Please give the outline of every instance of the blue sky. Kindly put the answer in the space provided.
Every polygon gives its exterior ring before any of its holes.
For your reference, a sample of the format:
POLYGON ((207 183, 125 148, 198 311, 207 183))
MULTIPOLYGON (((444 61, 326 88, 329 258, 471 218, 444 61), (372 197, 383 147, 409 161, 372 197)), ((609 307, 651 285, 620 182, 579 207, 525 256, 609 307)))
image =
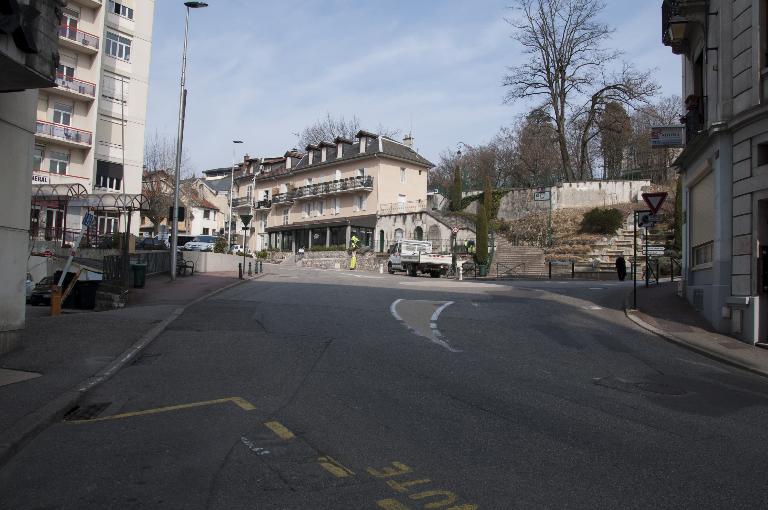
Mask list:
MULTIPOLYGON (((233 139, 245 140, 237 157, 246 152, 253 156, 279 156, 297 143, 294 134, 328 113, 359 118, 364 128, 374 130, 381 125, 407 133, 411 128, 420 153, 435 163, 441 150, 454 149, 459 141, 472 145, 488 141, 499 129, 530 108, 531 103, 504 104, 501 82, 507 67, 522 61, 523 57, 504 18, 514 14, 507 8, 510 0, 422 0, 400 1, 336 0, 314 1, 208 0, 210 7, 191 12, 187 86, 188 94, 185 147, 195 171, 231 164, 233 139)), ((617 30, 610 45, 625 52, 624 59, 641 69, 652 69, 664 95, 680 94, 680 60, 661 44, 660 24, 661 1, 609 0, 602 17, 617 30)), ((183 0, 157 0, 154 24, 147 130, 175 137, 184 13, 183 0)))

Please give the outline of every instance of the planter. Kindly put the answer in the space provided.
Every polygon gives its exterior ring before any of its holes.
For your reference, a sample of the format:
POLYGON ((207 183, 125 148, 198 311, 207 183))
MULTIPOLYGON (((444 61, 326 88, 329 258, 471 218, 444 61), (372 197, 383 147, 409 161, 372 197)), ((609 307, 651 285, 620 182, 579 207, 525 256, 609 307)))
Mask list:
POLYGON ((487 276, 487 272, 488 266, 484 264, 478 264, 477 269, 478 267, 478 276, 481 277, 485 277, 487 276))

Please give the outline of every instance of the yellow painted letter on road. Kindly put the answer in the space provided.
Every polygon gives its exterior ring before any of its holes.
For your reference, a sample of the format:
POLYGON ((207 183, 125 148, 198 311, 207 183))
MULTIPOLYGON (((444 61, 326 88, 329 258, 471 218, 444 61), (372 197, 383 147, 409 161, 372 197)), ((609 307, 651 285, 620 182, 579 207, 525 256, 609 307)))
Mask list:
POLYGON ((378 470, 371 468, 367 468, 367 472, 373 476, 379 478, 384 478, 396 476, 411 472, 413 468, 411 468, 406 465, 399 462, 392 462, 392 467, 386 467, 380 470, 378 470))
POLYGON ((396 500, 392 499, 384 499, 386 500, 381 500, 376 503, 378 507, 384 510, 411 510, 396 500))
POLYGON ((408 492, 410 487, 432 482, 430 479, 419 479, 421 480, 416 480, 399 483, 394 480, 388 480, 387 483, 392 489, 398 492, 404 493, 408 492))
POLYGON ((436 496, 445 498, 441 500, 427 504, 423 507, 429 509, 442 508, 452 504, 459 499, 457 495, 449 491, 443 490, 432 490, 415 494, 408 496, 412 499, 417 500, 428 498, 431 498, 436 496))

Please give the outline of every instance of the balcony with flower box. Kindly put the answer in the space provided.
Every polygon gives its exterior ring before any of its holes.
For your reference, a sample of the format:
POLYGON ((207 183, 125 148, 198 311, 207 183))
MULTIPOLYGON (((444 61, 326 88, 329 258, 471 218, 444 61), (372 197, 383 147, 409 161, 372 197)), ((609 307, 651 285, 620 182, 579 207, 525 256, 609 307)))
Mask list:
POLYGON ((276 205, 289 205, 294 203, 294 192, 291 191, 283 193, 275 194, 272 199, 272 203, 276 205))
POLYGON ((78 51, 92 55, 97 53, 99 48, 99 37, 71 26, 61 25, 58 32, 60 44, 65 47, 78 51))
POLYGON ((265 209, 270 209, 272 206, 272 201, 270 200, 261 200, 256 202, 255 207, 256 209, 267 210, 265 209))
POLYGON ((70 98, 89 102, 95 100, 96 85, 92 83, 59 73, 56 74, 56 87, 49 90, 59 95, 70 98))
POLYGON ((36 139, 43 141, 52 141, 68 147, 89 149, 92 145, 92 133, 89 131, 82 130, 66 125, 58 124, 37 120, 36 123, 36 139))

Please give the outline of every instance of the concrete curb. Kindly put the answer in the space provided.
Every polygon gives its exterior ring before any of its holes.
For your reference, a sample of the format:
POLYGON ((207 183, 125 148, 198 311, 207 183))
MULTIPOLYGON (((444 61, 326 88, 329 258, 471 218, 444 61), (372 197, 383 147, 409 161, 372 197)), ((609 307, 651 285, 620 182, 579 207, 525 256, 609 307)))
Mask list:
POLYGON ((147 347, 172 323, 190 307, 213 296, 249 281, 264 277, 264 272, 252 277, 237 281, 211 292, 175 309, 168 317, 151 329, 107 366, 102 369, 99 373, 83 381, 71 389, 66 391, 53 400, 26 416, 5 432, 0 443, 0 466, 1 468, 29 442, 52 423, 62 418, 66 412, 78 403, 88 391, 107 381, 124 367, 131 362, 147 347))
POLYGON ((672 343, 679 345, 706 357, 752 373, 764 377, 768 377, 768 370, 764 367, 739 359, 728 356, 724 352, 696 343, 688 341, 671 333, 662 330, 644 321, 634 313, 635 311, 629 308, 625 299, 624 308, 625 315, 628 319, 638 326, 672 343))

